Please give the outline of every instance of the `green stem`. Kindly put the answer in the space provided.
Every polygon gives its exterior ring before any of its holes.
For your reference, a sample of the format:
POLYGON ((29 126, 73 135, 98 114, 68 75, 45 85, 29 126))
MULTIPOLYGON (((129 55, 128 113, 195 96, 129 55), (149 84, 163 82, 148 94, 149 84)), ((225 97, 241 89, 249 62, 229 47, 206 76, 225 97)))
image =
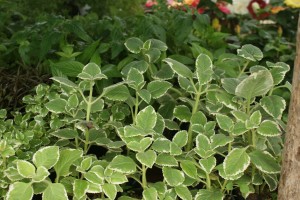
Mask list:
POLYGON ((145 165, 142 165, 142 185, 143 189, 147 188, 147 182, 146 173, 147 169, 145 165))
POLYGON ((252 134, 252 144, 255 149, 256 147, 256 132, 252 130, 251 132, 252 134))
POLYGON ((206 186, 209 191, 211 188, 211 182, 210 177, 208 173, 206 173, 206 186))
POLYGON ((225 180, 221 188, 222 193, 223 193, 227 184, 228 180, 225 180))
MULTIPOLYGON (((90 82, 89 95, 88 101, 87 104, 86 122, 89 122, 90 120, 91 107, 93 103, 92 104, 92 100, 93 88, 94 82, 92 82, 94 81, 90 82)), ((88 129, 85 133, 85 140, 84 149, 84 153, 87 153, 88 149, 89 141, 89 131, 88 129)))
POLYGON ((139 97, 138 99, 139 95, 138 97, 138 91, 136 91, 135 107, 134 119, 133 124, 137 123, 136 122, 136 118, 138 114, 139 102, 139 97))
POLYGON ((243 74, 247 67, 250 62, 251 61, 247 61, 244 65, 242 70, 241 71, 238 76, 239 77, 243 74))
MULTIPOLYGON (((192 117, 198 110, 199 102, 200 102, 201 90, 201 86, 199 86, 199 90, 197 91, 195 99, 195 103, 193 107, 192 113, 192 117)), ((191 123, 188 130, 188 142, 186 147, 186 151, 190 151, 192 147, 193 141, 192 127, 191 123)))

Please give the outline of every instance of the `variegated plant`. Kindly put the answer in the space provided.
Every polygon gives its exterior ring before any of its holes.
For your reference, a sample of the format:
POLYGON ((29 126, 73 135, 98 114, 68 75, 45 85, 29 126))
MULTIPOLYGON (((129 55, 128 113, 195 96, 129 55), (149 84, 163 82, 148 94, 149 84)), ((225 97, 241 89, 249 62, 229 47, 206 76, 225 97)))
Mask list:
POLYGON ((97 94, 95 90, 107 77, 95 63, 88 63, 77 76, 78 80, 71 81, 65 77, 53 77, 54 85, 39 85, 36 89, 36 96, 25 96, 26 114, 15 113, 14 120, 7 119, 5 110, 0 111, 1 141, 0 145, 1 161, 1 193, 8 200, 20 199, 29 200, 40 194, 44 200, 56 199, 63 200, 70 198, 75 200, 90 199, 115 199, 126 200, 138 198, 148 200, 170 200, 174 199, 193 200, 217 200, 226 199, 234 192, 241 193, 245 198, 250 194, 266 190, 266 184, 271 192, 276 189, 280 168, 282 140, 285 124, 282 118, 286 105, 284 98, 274 95, 277 89, 291 86, 287 83, 281 84, 289 67, 286 63, 266 63, 268 67, 262 66, 263 53, 257 48, 251 45, 245 45, 234 54, 219 55, 215 57, 207 51, 199 52, 193 65, 186 57, 175 55, 166 58, 167 46, 159 40, 151 39, 144 42, 137 38, 129 38, 124 45, 132 53, 126 64, 120 64, 118 69, 122 75, 122 80, 114 84, 105 87, 97 94), (155 169, 159 175, 157 181, 151 181, 152 171, 148 169, 155 169), (227 72, 225 64, 235 62, 227 72))

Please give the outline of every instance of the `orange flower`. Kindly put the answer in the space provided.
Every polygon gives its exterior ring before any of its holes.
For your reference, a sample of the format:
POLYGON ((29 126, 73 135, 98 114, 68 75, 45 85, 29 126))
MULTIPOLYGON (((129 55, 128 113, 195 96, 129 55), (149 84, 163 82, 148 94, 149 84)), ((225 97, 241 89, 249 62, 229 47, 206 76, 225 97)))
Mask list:
POLYGON ((275 6, 273 7, 272 7, 270 11, 271 11, 272 14, 276 14, 281 11, 285 10, 287 8, 285 8, 281 6, 275 6))

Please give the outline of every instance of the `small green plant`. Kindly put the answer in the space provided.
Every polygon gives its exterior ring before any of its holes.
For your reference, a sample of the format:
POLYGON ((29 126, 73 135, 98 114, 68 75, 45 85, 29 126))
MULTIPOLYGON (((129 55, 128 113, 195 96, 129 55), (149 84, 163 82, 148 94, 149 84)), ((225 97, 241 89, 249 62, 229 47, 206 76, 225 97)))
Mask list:
POLYGON ((159 40, 151 39, 144 42, 137 38, 129 38, 124 45, 131 53, 129 61, 118 66, 123 80, 98 88, 108 78, 96 63, 89 63, 76 75, 78 79, 74 81, 59 76, 51 77, 55 84, 37 86, 35 96, 25 96, 24 101, 26 105, 26 114, 14 113, 14 119, 6 119, 6 111, 2 109, 0 114, 1 138, 0 148, 1 158, 1 194, 8 200, 17 199, 21 196, 25 200, 41 195, 43 199, 120 199, 170 199, 199 200, 203 199, 214 200, 229 199, 235 195, 241 195, 245 198, 252 193, 259 195, 276 190, 280 168, 282 141, 281 135, 285 128, 285 123, 282 119, 286 106, 285 99, 272 93, 279 88, 288 88, 290 84, 281 85, 285 75, 289 70, 289 66, 281 62, 275 63, 267 62, 267 67, 262 66, 263 53, 254 45, 243 45, 231 59, 236 63, 235 74, 228 73, 214 64, 221 61, 228 62, 230 56, 220 55, 214 58, 212 53, 199 53, 193 65, 185 65, 175 59, 179 56, 166 56, 167 46, 159 40))

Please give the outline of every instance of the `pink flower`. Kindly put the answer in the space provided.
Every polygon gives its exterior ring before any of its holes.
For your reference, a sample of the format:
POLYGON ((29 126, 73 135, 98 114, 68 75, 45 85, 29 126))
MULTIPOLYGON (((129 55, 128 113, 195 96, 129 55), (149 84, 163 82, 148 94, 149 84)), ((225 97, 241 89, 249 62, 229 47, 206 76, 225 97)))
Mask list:
POLYGON ((197 9, 197 10, 199 14, 203 14, 205 12, 205 8, 201 7, 197 9))
POLYGON ((229 8, 227 7, 227 3, 223 1, 219 1, 221 2, 217 2, 216 5, 220 11, 226 14, 230 14, 231 13, 229 8))
POLYGON ((151 8, 152 6, 157 5, 157 4, 156 0, 147 0, 146 4, 145 2, 145 7, 147 8, 151 8))

